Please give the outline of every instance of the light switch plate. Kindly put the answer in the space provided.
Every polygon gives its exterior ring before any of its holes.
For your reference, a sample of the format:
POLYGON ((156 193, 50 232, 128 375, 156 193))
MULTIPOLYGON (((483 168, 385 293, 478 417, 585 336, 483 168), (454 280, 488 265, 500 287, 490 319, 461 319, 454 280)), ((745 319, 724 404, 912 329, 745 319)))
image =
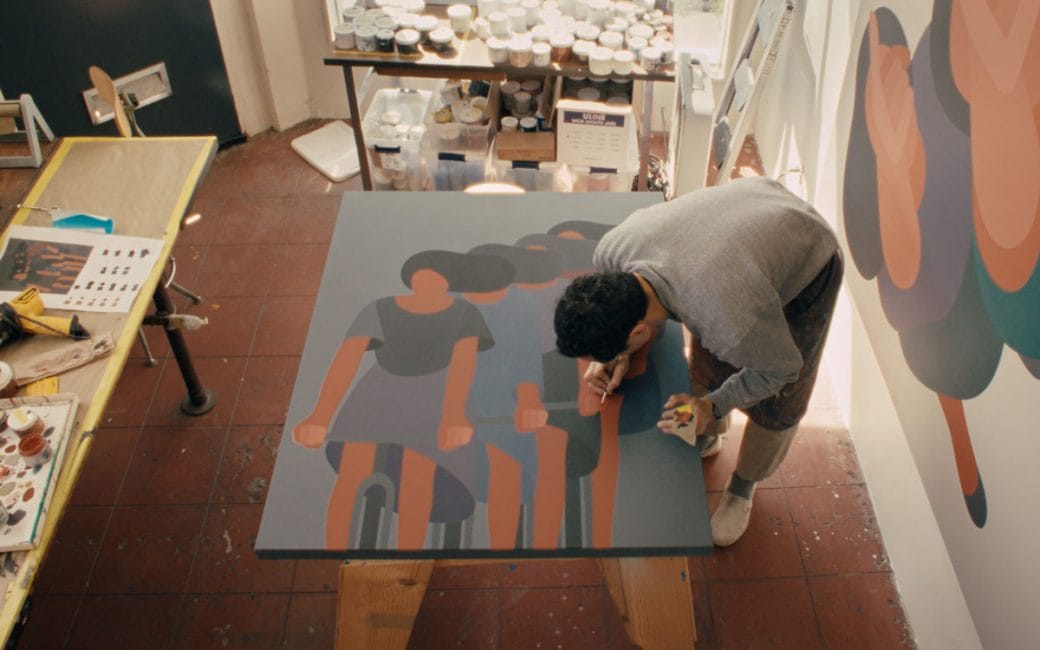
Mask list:
MULTIPOLYGON (((119 94, 135 94, 137 101, 137 109, 159 101, 172 95, 172 88, 164 61, 147 67, 112 80, 119 94)), ((94 125, 98 125, 113 119, 114 115, 113 108, 98 93, 97 89, 93 87, 82 92, 88 113, 94 125)))

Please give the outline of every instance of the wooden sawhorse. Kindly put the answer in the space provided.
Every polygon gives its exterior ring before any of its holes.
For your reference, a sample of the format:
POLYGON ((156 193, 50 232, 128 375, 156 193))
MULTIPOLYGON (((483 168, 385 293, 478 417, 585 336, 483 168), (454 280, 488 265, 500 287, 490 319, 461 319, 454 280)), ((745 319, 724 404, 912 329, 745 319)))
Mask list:
MULTIPOLYGON (((488 560, 408 560, 352 561, 340 566, 336 637, 336 648, 356 650, 405 650, 434 566, 456 566, 480 563, 523 562, 516 559, 492 559, 488 560)), ((688 562, 686 557, 638 557, 634 558, 602 558, 598 560, 612 598, 622 617, 629 639, 637 646, 651 650, 691 650, 696 639, 688 562)), ((574 560, 560 559, 554 561, 565 562, 574 560)))

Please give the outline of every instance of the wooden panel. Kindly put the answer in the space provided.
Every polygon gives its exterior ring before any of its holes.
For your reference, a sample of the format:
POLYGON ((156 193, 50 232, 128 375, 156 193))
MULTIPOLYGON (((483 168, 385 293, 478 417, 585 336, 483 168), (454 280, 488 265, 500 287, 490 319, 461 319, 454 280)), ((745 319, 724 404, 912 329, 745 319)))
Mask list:
POLYGON ((336 636, 336 649, 355 650, 402 650, 406 647, 416 616, 425 594, 434 565, 432 560, 422 561, 362 561, 346 563, 340 567, 336 636))
POLYGON ((655 557, 651 558, 611 558, 599 560, 610 592, 623 618, 630 641, 639 647, 654 650, 687 650, 694 647, 696 635, 688 566, 686 557, 655 557))

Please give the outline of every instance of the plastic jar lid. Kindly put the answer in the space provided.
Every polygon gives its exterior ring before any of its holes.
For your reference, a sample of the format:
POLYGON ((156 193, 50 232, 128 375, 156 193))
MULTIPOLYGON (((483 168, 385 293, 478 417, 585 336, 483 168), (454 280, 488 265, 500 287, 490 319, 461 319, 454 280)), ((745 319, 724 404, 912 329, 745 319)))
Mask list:
POLYGON ((519 120, 519 126, 521 130, 528 131, 533 131, 537 129, 537 122, 536 118, 532 117, 524 117, 519 120))
POLYGON ((594 25, 586 23, 576 27, 575 33, 578 39, 592 41, 596 41, 600 34, 601 30, 594 25))
POLYGON ((460 18, 467 18, 472 16, 472 10, 469 5, 461 4, 453 4, 448 7, 447 14, 449 17, 460 18))
POLYGON ((640 23, 632 26, 627 31, 629 38, 643 38, 648 40, 654 37, 655 31, 653 28, 648 25, 640 23))
POLYGON ((454 35, 453 31, 449 28, 445 27, 438 27, 430 32, 430 40, 434 43, 443 44, 447 44, 452 42, 454 35))
POLYGON ((591 41, 583 40, 577 40, 572 47, 574 54, 580 56, 589 56, 592 51, 597 45, 591 41))
POLYGON ((416 28, 421 32, 431 32, 437 29, 438 21, 435 16, 427 15, 421 15, 416 23, 416 28))
POLYGON ((420 39, 420 35, 419 32, 413 29, 402 29, 395 34, 395 39, 399 45, 412 46, 417 45, 420 39))
POLYGON ((555 33, 550 36, 549 43, 552 48, 568 48, 573 47, 575 40, 571 34, 565 33, 555 33))
POLYGON ((518 118, 511 116, 506 116, 501 118, 500 122, 502 130, 515 130, 518 126, 519 122, 518 118))
POLYGON ((537 24, 530 30, 533 41, 538 42, 549 42, 552 36, 552 28, 546 24, 537 24))
POLYGON ((599 62, 613 61, 614 51, 606 47, 595 47, 589 55, 591 61, 601 61, 599 62))
POLYGON ((607 31, 613 31, 623 33, 630 27, 629 22, 623 18, 618 17, 614 17, 605 24, 603 29, 607 31))
POLYGON ((360 16, 356 17, 353 21, 356 27, 360 28, 366 26, 374 26, 377 18, 366 13, 360 16))
POLYGON ((374 25, 362 25, 357 28, 355 33, 357 37, 364 39, 370 39, 375 38, 377 31, 378 31, 374 25))
POLYGON ((489 51, 507 51, 509 42, 505 39, 499 37, 493 36, 487 39, 486 44, 489 51))
POLYGON ((624 36, 620 32, 606 31, 600 34, 598 40, 600 44, 613 50, 619 49, 623 46, 624 36))
POLYGON ((661 53, 658 49, 652 46, 644 48, 641 52, 641 61, 651 62, 656 63, 660 61, 661 53))
POLYGON ((533 44, 531 49, 533 54, 536 58, 542 56, 549 56, 551 52, 551 48, 549 44, 544 42, 537 42, 533 44))
POLYGON ((389 16, 385 16, 376 21, 375 25, 377 29, 384 30, 395 31, 399 26, 398 19, 389 16))
POLYGON ((576 95, 579 100, 586 101, 599 101, 601 98, 601 93, 597 88, 591 87, 586 87, 578 90, 576 95))
POLYGON ((640 37, 630 37, 627 42, 628 49, 636 52, 640 51, 649 45, 649 43, 647 39, 640 37))
POLYGON ((634 60, 634 55, 632 52, 625 50, 619 50, 614 52, 613 58, 615 62, 626 63, 632 63, 634 60))
POLYGON ((399 28, 404 29, 416 29, 420 16, 416 14, 406 13, 398 17, 399 28))
POLYGON ((522 53, 531 51, 532 46, 532 42, 529 38, 523 37, 515 37, 509 41, 508 48, 510 52, 522 53))

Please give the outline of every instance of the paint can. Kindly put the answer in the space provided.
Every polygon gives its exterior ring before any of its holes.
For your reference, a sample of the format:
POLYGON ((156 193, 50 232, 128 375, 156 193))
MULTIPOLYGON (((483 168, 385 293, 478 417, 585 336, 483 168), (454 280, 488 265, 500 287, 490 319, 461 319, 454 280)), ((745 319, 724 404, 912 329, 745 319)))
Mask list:
POLYGON ((17 392, 18 386, 15 381, 15 377, 13 369, 7 362, 0 361, 0 398, 9 398, 14 396, 17 392))
POLYGON ((24 438, 34 435, 40 435, 44 432, 45 424, 36 411, 28 407, 19 407, 8 412, 7 426, 20 438, 24 438))

